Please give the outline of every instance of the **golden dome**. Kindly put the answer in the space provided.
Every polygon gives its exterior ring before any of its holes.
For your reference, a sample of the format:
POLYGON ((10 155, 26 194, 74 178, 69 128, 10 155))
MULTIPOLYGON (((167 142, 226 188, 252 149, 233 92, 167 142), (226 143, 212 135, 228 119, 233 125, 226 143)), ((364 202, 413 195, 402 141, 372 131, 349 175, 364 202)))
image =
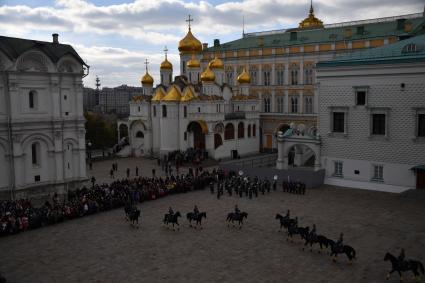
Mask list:
POLYGON ((238 83, 241 84, 249 84, 250 82, 250 76, 246 71, 244 68, 243 71, 237 78, 238 83))
POLYGON ((202 50, 202 45, 200 41, 199 40, 195 38, 191 32, 191 28, 189 28, 189 30, 185 37, 181 40, 180 40, 178 48, 179 51, 184 54, 187 53, 200 53, 202 50))
POLYGON ((152 101, 161 101, 164 97, 166 95, 163 88, 162 87, 158 87, 156 90, 155 94, 151 100, 152 101))
POLYGON ((212 72, 209 66, 208 66, 201 75, 201 81, 206 82, 210 81, 211 82, 215 81, 215 75, 213 71, 212 72))
POLYGON ((190 59, 187 63, 187 67, 190 68, 200 68, 200 64, 199 60, 196 59, 194 55, 192 55, 191 61, 190 59))
POLYGON ((168 61, 167 57, 165 57, 165 59, 160 65, 160 70, 172 70, 173 68, 172 64, 170 64, 172 63, 168 61))
POLYGON ((193 92, 192 88, 191 87, 187 87, 184 92, 184 94, 182 98, 181 99, 182 102, 188 102, 192 100, 197 99, 197 98, 193 92))
POLYGON ((153 85, 154 81, 154 80, 151 75, 147 72, 146 73, 142 78, 141 81, 142 85, 153 85))
POLYGON ((163 97, 161 101, 167 101, 172 102, 170 101, 176 102, 181 100, 181 96, 180 92, 177 88, 177 87, 173 85, 170 89, 165 97, 163 97))
POLYGON ((221 59, 219 59, 216 55, 215 58, 211 61, 209 63, 209 67, 212 69, 224 69, 224 65, 221 59))
POLYGON ((323 22, 314 16, 314 12, 312 4, 309 12, 309 16, 306 18, 301 22, 300 21, 299 28, 302 29, 322 28, 324 28, 323 22))

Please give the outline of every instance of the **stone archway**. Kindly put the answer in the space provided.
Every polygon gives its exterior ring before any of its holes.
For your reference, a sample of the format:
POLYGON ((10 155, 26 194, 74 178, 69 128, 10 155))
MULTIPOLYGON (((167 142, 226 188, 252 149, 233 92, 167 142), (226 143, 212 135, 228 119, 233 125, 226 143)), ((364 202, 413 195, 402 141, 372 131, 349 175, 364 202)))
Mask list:
POLYGON ((188 124, 187 128, 187 132, 189 132, 193 134, 193 147, 196 149, 200 149, 204 150, 206 145, 205 139, 205 135, 207 130, 205 130, 205 126, 200 123, 201 122, 195 121, 193 121, 188 124))

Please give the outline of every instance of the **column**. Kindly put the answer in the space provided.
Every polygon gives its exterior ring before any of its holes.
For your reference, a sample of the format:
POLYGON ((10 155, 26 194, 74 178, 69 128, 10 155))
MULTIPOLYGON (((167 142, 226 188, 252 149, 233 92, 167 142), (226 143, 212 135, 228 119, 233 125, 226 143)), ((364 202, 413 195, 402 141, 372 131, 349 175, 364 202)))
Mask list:
POLYGON ((303 90, 301 90, 299 97, 299 109, 298 113, 301 114, 305 113, 304 112, 304 108, 303 110, 304 105, 303 96, 303 90))
POLYGON ((275 70, 275 65, 273 62, 271 72, 271 85, 276 85, 276 81, 275 70))
POLYGON ((299 75, 299 79, 298 84, 300 85, 304 85, 304 73, 303 75, 304 67, 304 62, 302 61, 300 62, 299 75))
POLYGON ((287 85, 289 84, 289 62, 286 62, 285 66, 284 75, 284 84, 287 85))
POLYGON ((275 95, 275 90, 273 89, 271 93, 271 112, 276 112, 276 108, 275 95))
MULTIPOLYGON (((279 169, 287 169, 285 168, 284 167, 285 158, 284 155, 284 144, 283 140, 281 140, 278 136, 277 140, 278 146, 278 156, 276 164, 276 168, 279 169)), ((287 165, 287 161, 286 159, 286 163, 287 165)))
POLYGON ((258 77, 257 77, 258 79, 258 85, 263 85, 263 77, 262 70, 262 66, 260 63, 258 66, 258 75, 257 73, 258 77))

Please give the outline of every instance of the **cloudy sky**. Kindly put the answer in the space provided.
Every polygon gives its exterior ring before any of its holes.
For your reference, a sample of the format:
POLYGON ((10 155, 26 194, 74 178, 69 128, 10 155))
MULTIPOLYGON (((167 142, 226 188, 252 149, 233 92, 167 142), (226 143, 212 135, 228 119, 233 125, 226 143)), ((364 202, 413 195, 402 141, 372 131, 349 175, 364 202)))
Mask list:
MULTIPOLYGON (((50 41, 52 33, 60 33, 59 41, 72 44, 79 54, 91 67, 89 76, 85 78, 85 86, 93 86, 96 74, 100 77, 102 86, 115 86, 123 84, 139 86, 140 77, 144 72, 144 58, 150 59, 150 72, 157 81, 159 74, 159 65, 163 58, 163 49, 166 44, 175 70, 178 70, 178 42, 187 32, 186 15, 191 14, 195 20, 193 24, 193 32, 198 39, 211 45, 215 37, 224 42, 240 38, 242 33, 242 14, 245 18, 245 30, 249 32, 294 27, 308 14, 309 0, 235 0, 231 1, 221 0, 101 0, 0 0, 0 35, 50 41)), ((424 10, 424 0, 314 0, 315 14, 326 23, 332 23, 421 12, 424 10)))

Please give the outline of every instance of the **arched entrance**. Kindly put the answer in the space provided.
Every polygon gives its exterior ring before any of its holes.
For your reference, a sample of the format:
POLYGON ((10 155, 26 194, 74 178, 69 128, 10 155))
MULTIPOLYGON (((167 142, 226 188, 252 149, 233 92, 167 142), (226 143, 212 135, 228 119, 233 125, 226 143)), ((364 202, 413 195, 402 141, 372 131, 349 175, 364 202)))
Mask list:
POLYGON ((214 136, 214 148, 216 149, 223 144, 222 138, 220 134, 219 133, 215 133, 214 136))
POLYGON ((193 147, 196 149, 205 149, 205 135, 208 131, 208 129, 205 129, 206 125, 205 122, 191 121, 193 122, 190 122, 187 128, 187 132, 188 132, 192 133, 193 137, 193 147))
POLYGON ((288 166, 291 167, 311 167, 313 168, 315 164, 316 157, 314 152, 310 147, 303 144, 296 144, 289 148, 287 156, 288 160, 288 166))
POLYGON ((119 125, 119 141, 117 142, 120 142, 120 140, 126 137, 128 138, 128 128, 127 124, 122 123, 122 124, 119 125))

